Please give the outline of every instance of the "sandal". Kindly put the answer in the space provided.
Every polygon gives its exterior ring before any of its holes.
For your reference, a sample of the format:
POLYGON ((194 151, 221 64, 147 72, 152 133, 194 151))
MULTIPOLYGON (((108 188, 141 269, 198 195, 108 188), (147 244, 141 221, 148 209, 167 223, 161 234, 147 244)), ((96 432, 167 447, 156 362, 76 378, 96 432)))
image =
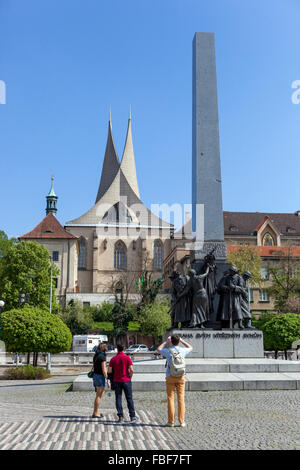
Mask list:
POLYGON ((102 414, 101 414, 98 416, 97 416, 93 414, 92 417, 93 418, 99 418, 97 419, 102 418, 105 416, 102 414))

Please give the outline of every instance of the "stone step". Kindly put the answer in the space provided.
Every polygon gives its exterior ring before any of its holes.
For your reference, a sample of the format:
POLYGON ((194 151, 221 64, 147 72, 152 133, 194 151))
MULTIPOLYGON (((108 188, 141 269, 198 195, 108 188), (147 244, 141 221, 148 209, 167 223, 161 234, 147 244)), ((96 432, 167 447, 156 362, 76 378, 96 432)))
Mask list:
MULTIPOLYGON (((300 389, 300 372, 278 373, 192 373, 186 375, 186 391, 212 391, 247 390, 261 390, 280 389, 293 390, 300 389)), ((158 391, 165 390, 165 374, 155 373, 151 374, 136 374, 133 379, 132 383, 133 391, 158 391)), ((93 380, 88 378, 86 372, 77 377, 73 383, 73 391, 94 391, 93 380)))
MULTIPOLYGON (((270 359, 214 359, 186 358, 186 373, 230 373, 242 372, 249 373, 260 372, 264 373, 281 372, 300 372, 300 361, 290 361, 270 359)), ((158 359, 156 360, 138 361, 134 363, 134 373, 164 373, 166 361, 165 359, 158 359)))

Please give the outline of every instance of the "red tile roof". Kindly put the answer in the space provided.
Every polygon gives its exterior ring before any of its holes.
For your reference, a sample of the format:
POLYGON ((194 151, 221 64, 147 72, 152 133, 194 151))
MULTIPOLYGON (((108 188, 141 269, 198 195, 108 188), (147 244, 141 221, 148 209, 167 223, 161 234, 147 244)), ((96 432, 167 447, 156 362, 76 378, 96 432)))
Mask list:
POLYGON ((237 236, 240 235, 251 235, 258 230, 268 217, 281 234, 286 235, 300 235, 300 217, 295 213, 272 213, 250 212, 234 212, 224 211, 224 231, 225 235, 237 236), (230 227, 234 227, 238 230, 230 230, 230 227), (295 231, 290 233, 287 229, 292 229, 295 231))
MULTIPOLYGON (((287 256, 289 255, 293 257, 300 257, 300 246, 290 246, 292 247, 284 246, 260 246, 250 245, 246 247, 252 248, 257 250, 258 254, 262 257, 274 257, 287 256)), ((239 245, 227 245, 227 253, 231 253, 236 251, 243 246, 239 245)))
POLYGON ((77 239, 77 237, 66 231, 53 214, 49 213, 32 231, 25 234, 19 237, 20 240, 31 239, 77 239))

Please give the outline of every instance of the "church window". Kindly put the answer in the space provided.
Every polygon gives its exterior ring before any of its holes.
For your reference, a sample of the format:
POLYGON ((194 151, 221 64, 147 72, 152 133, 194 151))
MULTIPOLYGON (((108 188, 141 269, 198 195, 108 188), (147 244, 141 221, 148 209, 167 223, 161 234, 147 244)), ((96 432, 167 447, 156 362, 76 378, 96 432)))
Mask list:
POLYGON ((119 242, 116 242, 114 252, 114 268, 117 269, 126 269, 126 248, 124 244, 120 241, 117 241, 119 242))
POLYGON ((78 269, 86 269, 86 241, 82 236, 79 240, 79 247, 80 251, 78 257, 78 269))
POLYGON ((153 264, 155 269, 157 269, 161 270, 162 268, 162 245, 160 241, 161 240, 155 240, 154 245, 154 251, 153 264))
POLYGON ((267 232, 263 237, 263 246, 274 246, 275 244, 274 240, 271 234, 267 232))
POLYGON ((57 251, 53 251, 52 254, 52 260, 57 262, 59 259, 59 252, 57 251))

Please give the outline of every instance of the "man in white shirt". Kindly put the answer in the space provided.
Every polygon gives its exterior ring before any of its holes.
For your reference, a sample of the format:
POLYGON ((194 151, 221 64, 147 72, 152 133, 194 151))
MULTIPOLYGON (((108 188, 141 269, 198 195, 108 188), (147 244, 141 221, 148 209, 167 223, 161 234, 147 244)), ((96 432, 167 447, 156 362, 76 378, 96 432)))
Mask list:
POLYGON ((167 341, 166 341, 159 346, 157 350, 161 355, 167 359, 166 376, 166 388, 168 400, 168 426, 174 427, 175 423, 175 389, 177 393, 178 411, 178 419, 181 427, 186 427, 185 418, 185 404, 184 400, 185 384, 185 375, 177 377, 170 375, 170 363, 172 356, 171 349, 175 352, 180 352, 183 357, 186 357, 193 349, 191 345, 186 342, 178 335, 173 335, 168 337, 167 341), (179 347, 180 342, 185 348, 179 347))

